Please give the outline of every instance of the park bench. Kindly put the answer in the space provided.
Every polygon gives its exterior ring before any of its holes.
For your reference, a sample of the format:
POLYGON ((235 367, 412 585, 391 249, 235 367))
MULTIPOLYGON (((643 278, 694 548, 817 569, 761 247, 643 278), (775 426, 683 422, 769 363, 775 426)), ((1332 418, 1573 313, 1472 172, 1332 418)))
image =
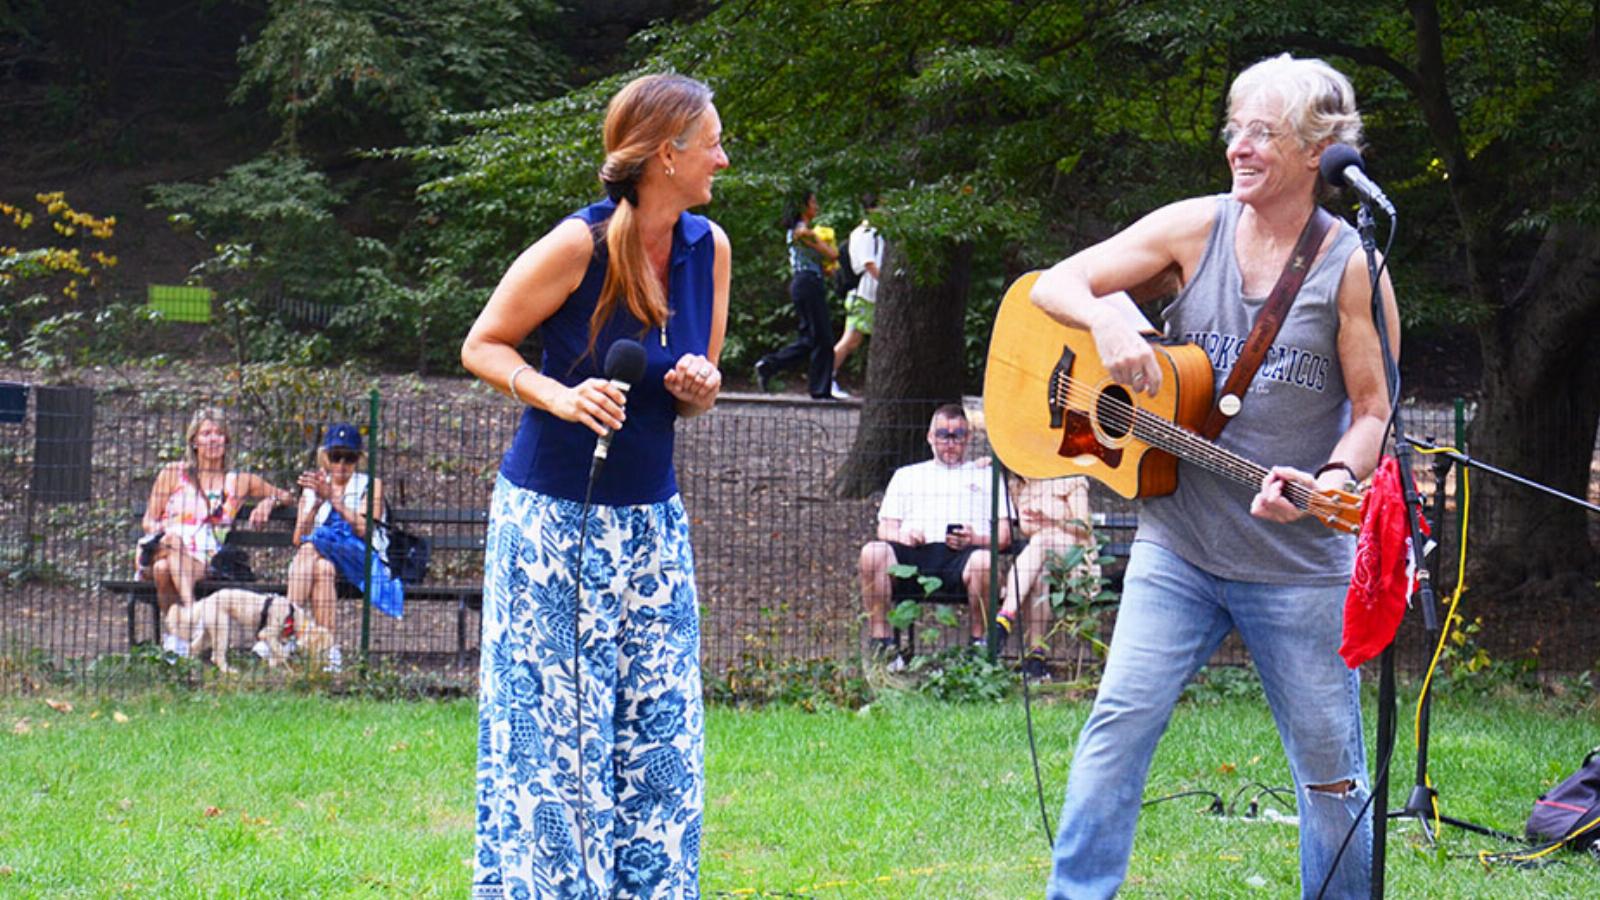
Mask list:
MULTIPOLYGON (((1111 589, 1120 591, 1123 572, 1130 552, 1137 521, 1137 513, 1097 512, 1092 515, 1092 525, 1096 534, 1108 538, 1100 553, 1102 573, 1108 580, 1111 589)), ((896 605, 908 599, 923 604, 957 606, 964 609, 969 605, 965 591, 947 591, 940 589, 930 594, 923 591, 914 579, 895 579, 892 600, 896 605)), ((1009 564, 1026 544, 1025 540, 1017 539, 999 553, 1001 584, 1009 570, 1009 564)), ((916 623, 912 622, 906 629, 906 652, 913 657, 916 652, 916 623)), ((896 627, 894 637, 896 645, 900 645, 901 631, 896 627)), ((1012 534, 1018 534, 1018 523, 1013 519, 1012 534)))
MULTIPOLYGON (((445 507, 437 508, 391 508, 388 522, 429 540, 432 554, 428 581, 405 585, 405 600, 408 606, 414 603, 442 602, 454 604, 456 612, 456 664, 464 664, 467 650, 467 612, 481 610, 482 598, 481 569, 474 568, 474 576, 455 583, 434 582, 433 573, 447 572, 452 554, 483 552, 489 511, 485 508, 445 507)), ((107 579, 100 583, 105 591, 123 597, 126 608, 128 647, 138 644, 138 608, 149 607, 154 636, 159 639, 161 625, 155 585, 152 581, 107 579)), ((236 527, 229 531, 227 544, 247 548, 290 548, 295 508, 290 505, 274 508, 267 527, 260 529, 236 527)), ((197 599, 224 588, 239 587, 265 593, 286 594, 287 560, 275 579, 263 578, 245 582, 202 579, 196 586, 197 599)), ((339 581, 341 598, 360 597, 360 592, 340 577, 339 581)), ((249 512, 242 509, 236 521, 246 521, 249 512)))

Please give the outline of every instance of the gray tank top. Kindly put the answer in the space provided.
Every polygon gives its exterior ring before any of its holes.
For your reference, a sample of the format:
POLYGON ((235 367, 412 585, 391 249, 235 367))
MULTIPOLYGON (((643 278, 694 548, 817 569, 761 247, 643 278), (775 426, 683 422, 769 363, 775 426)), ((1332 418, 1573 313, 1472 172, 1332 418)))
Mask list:
MULTIPOLYGON (((1350 406, 1337 353, 1339 318, 1337 297, 1346 262, 1360 244, 1354 229, 1340 219, 1331 249, 1312 268, 1251 384, 1239 414, 1230 422, 1216 443, 1246 459, 1266 466, 1286 465, 1313 472, 1323 464, 1350 423, 1350 406)), ((1350 578, 1355 540, 1308 518, 1286 525, 1258 519, 1248 512, 1254 490, 1181 461, 1176 493, 1144 501, 1136 538, 1157 543, 1205 571, 1230 580, 1280 584, 1314 585, 1342 583, 1350 578)), ((1242 298, 1241 276, 1233 246, 1242 205, 1226 194, 1217 196, 1217 216, 1196 273, 1163 314, 1166 335, 1199 345, 1211 357, 1215 391, 1225 382, 1266 298, 1242 298)))

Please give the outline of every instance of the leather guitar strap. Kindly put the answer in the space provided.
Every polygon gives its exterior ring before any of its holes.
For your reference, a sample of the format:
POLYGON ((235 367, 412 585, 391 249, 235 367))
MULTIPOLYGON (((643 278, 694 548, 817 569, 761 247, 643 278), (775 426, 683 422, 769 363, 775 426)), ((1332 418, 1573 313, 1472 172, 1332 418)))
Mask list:
POLYGON ((1334 221, 1334 217, 1319 206, 1315 206, 1286 264, 1260 312, 1222 391, 1212 406, 1200 431, 1201 436, 1214 441, 1231 419, 1240 411, 1245 394, 1286 317, 1288 311, 1299 291, 1324 238, 1334 221))

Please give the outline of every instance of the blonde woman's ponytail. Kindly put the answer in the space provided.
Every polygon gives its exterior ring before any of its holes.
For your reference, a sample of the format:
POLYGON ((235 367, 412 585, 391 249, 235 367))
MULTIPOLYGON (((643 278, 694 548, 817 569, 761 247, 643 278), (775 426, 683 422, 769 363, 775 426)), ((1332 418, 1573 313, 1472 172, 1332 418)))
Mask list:
POLYGON ((641 324, 641 330, 664 326, 668 315, 666 291, 647 260, 637 222, 638 189, 648 160, 668 140, 680 148, 687 147, 687 138, 711 102, 712 93, 704 84, 681 75, 661 74, 639 77, 625 86, 609 103, 604 130, 607 158, 598 176, 616 207, 605 227, 606 274, 589 327, 589 349, 592 353, 600 329, 613 314, 620 301, 641 324))

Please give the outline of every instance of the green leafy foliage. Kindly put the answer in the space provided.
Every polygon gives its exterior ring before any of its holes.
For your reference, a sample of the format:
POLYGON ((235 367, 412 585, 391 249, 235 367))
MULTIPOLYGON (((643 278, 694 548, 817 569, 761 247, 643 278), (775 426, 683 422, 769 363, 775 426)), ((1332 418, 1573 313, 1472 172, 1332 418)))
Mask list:
POLYGON ((217 290, 223 298, 221 331, 234 345, 238 363, 275 360, 307 365, 322 364, 353 354, 406 359, 422 370, 446 362, 453 367, 456 341, 428 341, 429 336, 464 334, 468 308, 481 302, 446 273, 421 288, 412 287, 390 246, 375 238, 351 235, 334 216, 342 198, 325 176, 299 157, 270 154, 234 167, 206 184, 164 184, 152 189, 154 206, 170 210, 173 225, 216 241, 214 255, 195 268, 195 279, 217 290), (320 321, 297 321, 283 311, 298 305, 321 313, 320 321))
POLYGON ((987 655, 969 648, 952 647, 930 656, 917 656, 907 667, 908 674, 915 679, 915 691, 944 702, 987 703, 999 702, 1010 696, 1015 687, 1015 675, 998 662, 989 660, 987 655))
POLYGON ((0 198, 0 202, 0 301, 7 314, 0 322, 0 359, 13 357, 38 368, 55 368, 90 358, 105 346, 103 341, 85 340, 90 325, 109 324, 122 314, 98 303, 97 293, 103 275, 118 264, 117 256, 105 251, 112 249, 117 219, 74 209, 62 191, 37 193, 32 204, 14 205, 0 198))
POLYGON ((1203 705, 1211 705, 1242 700, 1260 701, 1265 699, 1264 691, 1260 678, 1253 666, 1229 666, 1215 667, 1205 666, 1184 687, 1180 696, 1183 701, 1203 705))
POLYGON ((333 213, 342 200, 325 176, 299 157, 269 154, 236 166, 205 184, 183 183, 161 184, 151 188, 152 206, 171 211, 170 220, 176 228, 192 231, 215 244, 216 256, 202 264, 201 275, 221 292, 263 297, 275 291, 296 295, 323 291, 326 284, 343 276, 357 260, 354 240, 338 224, 333 213))
POLYGON ((1092 546, 1072 545, 1064 552, 1048 552, 1045 556, 1044 579, 1052 612, 1048 641, 1058 635, 1067 637, 1078 652, 1067 675, 1070 681, 1079 681, 1090 675, 1093 665, 1105 656, 1109 646, 1102 639, 1108 620, 1120 603, 1120 595, 1111 587, 1103 569, 1113 561, 1103 553, 1108 538, 1092 531, 1092 546))
POLYGON ((546 35, 557 6, 548 0, 415 0, 404 5, 370 0, 272 0, 262 32, 238 51, 242 74, 232 97, 240 103, 259 90, 267 93, 270 112, 283 122, 283 143, 296 148, 301 130, 319 122, 340 121, 354 123, 374 116, 397 124, 407 136, 428 138, 438 134, 438 111, 499 106, 547 94, 559 85, 565 61, 546 35))
POLYGON ((859 709, 871 700, 869 685, 858 669, 825 659, 775 662, 761 655, 746 654, 740 664, 728 668, 719 676, 708 680, 705 693, 707 700, 742 707, 756 707, 778 703, 814 713, 829 708, 859 709))
MULTIPOLYGON (((896 563, 888 566, 888 574, 894 579, 915 579, 923 592, 924 598, 931 598, 943 583, 939 577, 922 574, 914 565, 896 563)), ((904 631, 918 625, 926 604, 910 599, 902 601, 889 611, 888 620, 893 628, 904 631)), ((932 616, 937 625, 945 627, 956 627, 959 623, 953 611, 945 604, 931 604, 932 616)), ((939 635, 938 628, 929 628, 924 632, 930 640, 937 640, 939 635)))

